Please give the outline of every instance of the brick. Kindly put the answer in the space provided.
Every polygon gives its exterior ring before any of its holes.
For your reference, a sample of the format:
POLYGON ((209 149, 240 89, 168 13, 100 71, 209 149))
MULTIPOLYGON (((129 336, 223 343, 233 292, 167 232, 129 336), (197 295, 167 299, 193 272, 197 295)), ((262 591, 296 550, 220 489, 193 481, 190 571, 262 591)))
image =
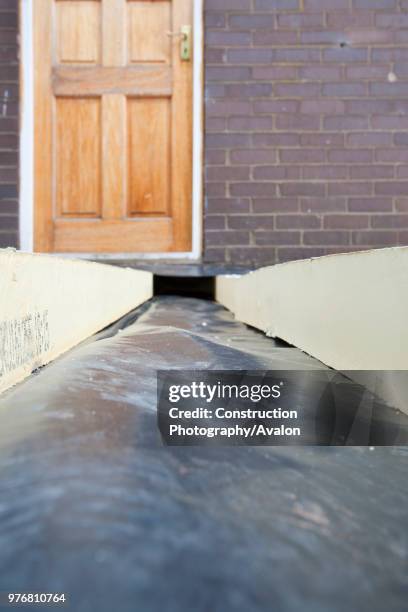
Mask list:
POLYGON ((346 211, 346 202, 345 198, 335 197, 337 198, 329 197, 324 198, 302 198, 300 202, 300 208, 302 212, 311 213, 340 212, 346 211))
POLYGON ((300 179, 300 168, 293 166, 285 166, 281 165, 269 166, 263 166, 255 168, 253 172, 253 176, 255 180, 282 180, 284 179, 291 180, 300 179))
POLYGON ((227 231, 218 230, 216 231, 207 232, 206 237, 206 243, 210 246, 236 245, 240 244, 245 245, 249 244, 249 232, 245 231, 227 231))
POLYGON ((372 12, 358 12, 354 10, 347 12, 327 12, 327 23, 328 27, 347 30, 353 28, 369 27, 374 25, 374 20, 375 14, 372 12))
POLYGON ((13 62, 17 62, 17 47, 15 46, 5 46, 1 47, 0 45, 0 63, 7 62, 5 63, 13 62))
POLYGON ((15 10, 16 12, 17 8, 16 0, 0 0, 0 10, 11 10, 9 11, 15 10))
POLYGON ((349 240, 350 236, 349 232, 340 230, 312 230, 310 231, 305 231, 303 235, 303 240, 305 245, 345 245, 349 244, 349 240))
POLYGON ((245 15, 231 15, 229 18, 229 25, 231 28, 248 29, 256 29, 273 28, 275 24, 275 16, 270 14, 247 14, 245 15))
POLYGON ((306 11, 321 10, 327 10, 329 7, 331 11, 336 10, 341 10, 349 8, 349 0, 330 0, 330 5, 324 0, 304 0, 304 7, 306 11))
POLYGON ((296 45, 298 38, 297 32, 287 31, 275 31, 262 30, 260 31, 255 31, 252 38, 254 46, 263 46, 296 45))
POLYGON ((349 47, 340 48, 328 49, 323 50, 323 62, 334 62, 345 63, 354 62, 366 62, 368 58, 368 53, 366 49, 362 49, 349 47))
POLYGON ((334 149, 329 151, 328 156, 328 161, 336 163, 367 163, 372 161, 373 157, 373 151, 366 149, 334 149))
POLYGON ((375 153, 376 155, 376 161, 386 163, 401 163, 408 162, 408 150, 404 149, 377 149, 375 153))
POLYGON ((244 98, 244 99, 270 96, 272 92, 272 85, 264 83, 252 83, 248 84, 230 84, 225 86, 225 97, 229 99, 234 98, 244 98))
POLYGON ((6 184, 0 185, 0 200, 5 199, 5 200, 9 200, 11 198, 17 198, 18 196, 18 189, 17 185, 15 185, 4 183, 6 184))
POLYGON ((349 166, 329 165, 320 165, 316 166, 303 166, 303 179, 318 180, 337 180, 344 179, 348 178, 349 174, 349 166))
POLYGON ((246 215, 235 215, 231 216, 228 216, 228 228, 235 230, 249 230, 251 231, 263 229, 268 229, 266 230, 274 229, 275 223, 275 217, 270 215, 254 215, 250 216, 246 215))
POLYGON ((331 130, 355 130, 368 129, 369 125, 369 120, 367 116, 363 117, 355 116, 347 115, 349 116, 329 116, 325 117, 323 121, 323 125, 324 129, 331 130))
POLYGON ((408 116, 373 116, 371 120, 372 126, 374 129, 399 130, 404 129, 408 129, 408 116))
POLYGON ((273 58, 275 62, 302 63, 308 64, 312 62, 320 62, 321 53, 320 49, 289 48, 287 49, 275 49, 273 58))
POLYGON ((0 248, 8 248, 6 247, 18 248, 19 243, 18 234, 14 232, 8 232, 6 233, 0 233, 0 248))
POLYGON ((4 134, 0 134, 0 149, 4 150, 5 149, 12 149, 17 150, 19 146, 19 142, 18 135, 15 133, 6 133, 4 134))
POLYGON ((272 133, 268 134, 253 134, 253 144, 258 147, 267 147, 290 146, 297 146, 300 141, 300 135, 297 133, 272 133))
POLYGON ((395 113, 402 114, 408 112, 408 101, 395 99, 394 100, 378 99, 368 99, 366 100, 348 100, 346 103, 346 109, 348 114, 357 115, 366 115, 369 113, 376 115, 389 114, 395 113))
POLYGON ((250 204, 248 199, 238 198, 208 198, 207 203, 206 209, 208 213, 214 214, 218 214, 239 213, 248 213, 250 209, 250 204))
POLYGON ((275 199, 253 199, 253 213, 267 213, 271 214, 276 212, 291 213, 297 212, 299 209, 299 203, 297 199, 293 198, 287 198, 282 197, 275 199))
POLYGON ((379 182, 375 184, 375 195, 389 195, 391 196, 404 195, 408 196, 408 181, 404 182, 392 181, 387 182, 379 182))
POLYGON ((306 130, 315 131, 319 129, 320 121, 319 116, 303 115, 298 114, 294 115, 290 114, 276 116, 276 129, 281 130, 306 130))
POLYGON ((290 10, 299 9, 299 4, 300 0, 255 0, 255 10, 269 10, 273 11, 280 10, 290 10))
POLYGON ((378 229, 393 229, 408 228, 408 214, 392 214, 390 215, 375 215, 371 217, 371 223, 373 228, 378 229))
POLYGON ((223 248, 210 248, 206 247, 205 252, 205 262, 218 263, 227 261, 227 250, 223 248))
POLYGON ((369 215, 349 214, 326 215, 324 218, 324 229, 331 229, 338 230, 347 229, 351 230, 354 229, 364 229, 369 227, 369 215))
POLYGON ((319 216, 314 215, 302 214, 297 214, 293 215, 278 215, 276 219, 276 225, 277 229, 313 229, 320 228, 321 224, 321 220, 319 216))
POLYGON ((398 178, 407 179, 408 177, 408 165, 403 166, 401 165, 400 165, 396 167, 396 177, 398 178))
POLYGON ((370 83, 370 91, 371 95, 376 96, 392 96, 390 97, 404 96, 408 95, 408 83, 397 82, 395 83, 383 82, 385 83, 370 83))
POLYGON ((252 70, 253 78, 257 80, 277 81, 278 80, 290 80, 295 79, 297 75, 297 71, 296 67, 292 66, 255 66, 252 70))
POLYGON ((249 182, 247 183, 243 182, 241 183, 235 183, 231 184, 230 189, 232 196, 245 196, 254 197, 258 196, 268 197, 276 195, 276 185, 272 183, 264 182, 249 182))
POLYGON ((298 112, 300 103, 295 100, 263 100, 254 102, 253 107, 254 113, 257 114, 290 113, 294 113, 298 112))
POLYGON ((358 179, 386 179, 394 177, 394 166, 372 165, 367 166, 351 166, 351 178, 358 179))
POLYGON ((390 71, 389 66, 385 65, 369 65, 357 66, 354 65, 346 67, 346 77, 348 80, 375 79, 385 79, 390 71))
POLYGON ((226 92, 226 85, 218 83, 207 83, 205 90, 205 98, 208 104, 212 104, 216 101, 211 98, 225 98, 226 92))
POLYGON ((214 197, 223 197, 227 195, 226 192, 226 184, 224 183, 206 183, 206 194, 209 198, 214 197))
POLYGON ((275 95, 281 97, 299 97, 301 98, 318 96, 319 92, 319 85, 314 83, 277 83, 274 88, 275 95))
POLYGON ((300 139, 300 144, 303 146, 334 147, 342 147, 344 144, 344 135, 340 133, 329 133, 311 133, 301 134, 300 139))
POLYGON ((0 231, 4 231, 5 230, 10 231, 17 232, 19 227, 19 223, 18 216, 16 215, 0 215, 0 231))
POLYGON ((395 203, 395 207, 397 212, 403 212, 408 213, 408 198, 406 199, 397 199, 395 203))
POLYGON ((230 155, 230 159, 232 164, 246 164, 250 165, 257 164, 268 164, 276 162, 277 155, 275 150, 271 150, 247 149, 245 150, 237 150, 231 151, 230 155))
POLYGON ((211 10, 218 10, 222 11, 227 10, 245 10, 249 11, 251 4, 251 0, 206 0, 205 7, 206 11, 211 10))
POLYGON ((226 151, 215 149, 217 150, 212 150, 206 149, 205 154, 205 164, 208 166, 225 164, 226 162, 226 151))
POLYGON ((385 14, 379 13, 376 17, 376 23, 377 27, 394 28, 408 28, 408 15, 395 13, 385 14))
POLYGON ((325 184, 305 182, 298 182, 292 183, 280 184, 279 189, 281 195, 286 196, 325 196, 325 184))
POLYGON ((272 129, 272 117, 259 117, 239 116, 237 117, 231 117, 228 121, 228 129, 232 131, 238 131, 242 132, 247 131, 253 132, 256 131, 263 131, 272 129))
POLYGON ((244 247, 236 248, 227 249, 227 260, 239 264, 254 264, 258 265, 267 263, 272 264, 276 262, 276 249, 269 247, 244 247))
POLYGON ((392 200, 391 198, 387 199, 383 198, 373 198, 350 198, 348 202, 348 210, 351 212, 384 212, 391 211, 393 207, 392 200))
POLYGON ((345 103, 340 100, 325 100, 320 99, 316 100, 311 100, 301 101, 300 112, 304 114, 343 114, 345 111, 345 103))
POLYGON ((353 0, 353 7, 356 9, 367 9, 371 10, 380 9, 392 9, 397 8, 397 0, 353 0))
POLYGON ((226 53, 224 48, 209 48, 207 47, 205 51, 205 56, 206 66, 209 66, 211 64, 223 64, 226 60, 226 53))
POLYGON ((299 73, 300 79, 311 80, 329 80, 331 81, 336 80, 340 80, 342 76, 342 68, 337 66, 313 65, 301 67, 299 73))
POLYGON ((241 134, 235 133, 233 134, 210 134, 206 136, 206 146, 209 148, 221 148, 244 147, 249 146, 250 142, 250 134, 241 134))
POLYGON ((329 196, 358 196, 369 195, 373 193, 373 186, 371 182, 351 182, 346 181, 338 183, 328 183, 328 192, 329 196))
POLYGON ((206 36, 206 45, 213 45, 222 47, 239 46, 247 46, 251 44, 251 37, 250 33, 246 32, 233 32, 221 30, 217 31, 207 31, 206 36))
POLYGON ((320 257, 326 254, 326 250, 322 248, 312 247, 277 247, 277 259, 279 263, 284 263, 288 261, 302 260, 310 258, 320 257))
MULTIPOLYGON (((403 132, 394 134, 394 143, 398 146, 407 146, 408 144, 408 130, 407 132, 403 132)), ((1 140, 0 138, 0 142, 1 144, 1 140)))
POLYGON ((229 63, 236 64, 245 65, 263 64, 267 64, 272 62, 273 52, 269 49, 256 48, 258 49, 250 48, 246 49, 242 48, 243 49, 231 49, 227 51, 227 58, 229 63))
POLYGON ((18 183, 19 175, 18 169, 17 167, 13 168, 5 167, 4 168, 0 168, 0 182, 13 183, 18 183))
POLYGON ((353 232, 352 237, 352 245, 359 245, 381 247, 391 246, 397 244, 398 240, 398 236, 396 231, 368 230, 370 231, 359 231, 353 232))
POLYGON ((301 44, 305 44, 320 45, 330 44, 330 45, 342 42, 344 39, 344 33, 340 31, 332 31, 325 29, 326 30, 310 31, 305 31, 301 32, 300 40, 301 44))
POLYGON ((11 45, 15 45, 16 43, 17 37, 15 29, 4 29, 0 28, 0 45, 5 46, 11 45))
POLYGON ((234 167, 224 166, 216 167, 218 166, 213 166, 208 169, 206 175, 207 180, 211 182, 229 181, 242 180, 249 180, 249 168, 245 167, 235 166, 234 167))
POLYGON ((221 101, 216 101, 208 102, 206 106, 206 112, 207 116, 219 116, 226 117, 232 114, 250 114, 252 109, 251 103, 249 101, 245 102, 234 100, 223 100, 221 101))
POLYGON ((206 131, 209 132, 220 132, 225 131, 226 127, 226 118, 218 117, 207 117, 206 122, 206 131))
POLYGON ((17 11, 12 11, 8 12, 2 12, 0 18, 0 28, 3 29, 8 29, 17 30, 18 24, 18 18, 17 11))
POLYGON ((226 24, 226 17, 224 13, 218 12, 209 12, 208 7, 205 13, 205 25, 206 29, 211 28, 224 28, 226 24))
POLYGON ((8 200, 2 199, 0 202, 0 214, 9 214, 18 216, 19 208, 19 204, 17 200, 8 200))
POLYGON ((326 153, 324 149, 282 149, 280 152, 280 161, 284 163, 323 163, 326 159, 326 153))
POLYGON ((205 229, 206 231, 215 230, 224 230, 226 226, 226 217, 222 215, 207 215, 205 218, 205 229))
POLYGON ((358 97, 367 95, 368 91, 367 85, 361 82, 357 83, 351 82, 353 83, 338 83, 324 84, 322 88, 322 92, 323 96, 336 97, 358 97))
POLYGON ((264 246, 277 245, 296 245, 300 244, 300 232, 296 231, 278 231, 258 231, 254 232, 254 236, 255 244, 259 246, 266 245, 264 246))
POLYGON ((346 141, 347 145, 354 147, 366 147, 387 146, 392 143, 392 134, 387 132, 365 132, 363 133, 354 133, 348 135, 346 141))
POLYGON ((216 81, 230 82, 243 81, 250 81, 251 72, 249 67, 239 66, 241 67, 229 66, 210 67, 212 66, 206 68, 206 76, 207 82, 216 81))
POLYGON ((354 45, 382 44, 392 43, 394 38, 394 34, 392 30, 367 29, 355 29, 347 33, 347 40, 349 44, 354 45))
POLYGON ((282 28, 295 29, 300 29, 322 27, 324 22, 323 19, 324 16, 322 12, 317 12, 315 13, 303 14, 299 13, 293 14, 279 14, 277 17, 278 27, 282 28))

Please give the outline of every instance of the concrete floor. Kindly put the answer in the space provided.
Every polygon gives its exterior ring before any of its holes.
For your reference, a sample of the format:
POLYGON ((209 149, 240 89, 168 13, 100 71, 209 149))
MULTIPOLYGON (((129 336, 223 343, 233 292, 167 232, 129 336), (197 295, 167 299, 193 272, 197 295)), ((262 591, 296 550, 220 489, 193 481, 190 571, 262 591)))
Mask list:
POLYGON ((408 448, 274 448, 270 447, 204 448, 167 448, 162 445, 156 422, 156 370, 161 368, 210 369, 318 369, 324 367, 294 348, 284 347, 233 320, 229 313, 213 303, 199 300, 161 297, 141 309, 135 322, 116 335, 106 334, 75 349, 5 395, 0 401, 0 591, 66 592, 74 612, 168 612, 255 612, 402 611, 408 608, 408 526, 408 448))

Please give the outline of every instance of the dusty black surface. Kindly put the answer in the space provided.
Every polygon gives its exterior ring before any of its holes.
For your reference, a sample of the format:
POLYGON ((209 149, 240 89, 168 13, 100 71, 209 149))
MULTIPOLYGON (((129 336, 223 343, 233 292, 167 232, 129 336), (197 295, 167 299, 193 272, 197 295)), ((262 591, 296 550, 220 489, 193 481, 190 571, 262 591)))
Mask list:
POLYGON ((156 424, 156 369, 172 367, 206 369, 303 369, 324 367, 293 348, 282 347, 233 320, 230 314, 210 302, 177 298, 160 298, 151 303, 133 325, 111 337, 102 334, 99 340, 79 347, 0 399, 0 591, 54 591, 67 593, 76 612, 162 612, 253 612, 403 611, 407 609, 408 501, 407 448, 164 448, 156 424))

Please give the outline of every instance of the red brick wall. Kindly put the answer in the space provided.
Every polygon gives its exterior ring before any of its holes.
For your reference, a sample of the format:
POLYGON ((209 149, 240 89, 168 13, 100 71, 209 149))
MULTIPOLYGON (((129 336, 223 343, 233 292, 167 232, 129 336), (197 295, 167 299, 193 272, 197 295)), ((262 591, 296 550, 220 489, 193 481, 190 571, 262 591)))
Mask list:
POLYGON ((18 79, 19 75, 18 56, 18 0, 0 0, 0 248, 9 246, 18 247, 18 115, 19 111, 18 96, 18 79))
POLYGON ((205 260, 241 263, 270 263, 336 252, 408 243, 408 0, 205 0, 206 42, 206 142, 205 260))

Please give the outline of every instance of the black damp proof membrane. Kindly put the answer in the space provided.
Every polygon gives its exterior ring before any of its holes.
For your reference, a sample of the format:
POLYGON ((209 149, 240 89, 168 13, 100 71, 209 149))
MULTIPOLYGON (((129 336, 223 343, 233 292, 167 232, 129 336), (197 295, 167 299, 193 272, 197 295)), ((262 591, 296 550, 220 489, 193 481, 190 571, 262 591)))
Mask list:
POLYGON ((72 610, 83 612, 160 612, 270 612, 324 612, 405 610, 407 597, 408 515, 408 447, 166 447, 156 423, 157 370, 175 369, 273 371, 328 370, 324 366, 293 347, 282 346, 234 320, 232 314, 210 301, 160 296, 96 338, 73 350, 0 398, 0 591, 65 592, 72 610))

